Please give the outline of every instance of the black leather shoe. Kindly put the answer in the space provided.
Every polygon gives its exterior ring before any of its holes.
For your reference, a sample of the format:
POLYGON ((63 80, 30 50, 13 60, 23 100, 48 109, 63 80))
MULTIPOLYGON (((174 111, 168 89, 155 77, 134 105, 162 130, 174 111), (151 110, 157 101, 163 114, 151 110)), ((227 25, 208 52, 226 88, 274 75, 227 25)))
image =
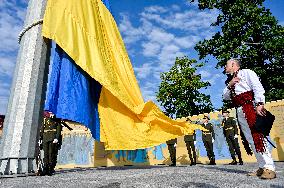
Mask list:
POLYGON ((176 163, 173 163, 168 166, 176 166, 176 163))
POLYGON ((229 162, 229 165, 237 165, 237 161, 233 160, 230 164, 229 162))
POLYGON ((243 165, 243 161, 241 161, 240 160, 239 165, 243 165))

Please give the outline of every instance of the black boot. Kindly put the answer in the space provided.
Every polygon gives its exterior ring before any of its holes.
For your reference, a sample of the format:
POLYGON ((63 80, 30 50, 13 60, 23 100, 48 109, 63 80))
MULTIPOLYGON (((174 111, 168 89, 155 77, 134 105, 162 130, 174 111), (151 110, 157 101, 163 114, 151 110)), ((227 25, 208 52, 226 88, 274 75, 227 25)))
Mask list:
POLYGON ((243 161, 241 155, 238 156, 239 161, 239 165, 243 165, 243 161))
POLYGON ((168 166, 176 166, 176 160, 174 160, 171 162, 173 163, 168 166))
POLYGON ((230 163, 228 164, 230 165, 237 165, 237 161, 235 160, 234 160, 230 163))
POLYGON ((237 162, 235 156, 232 156, 233 161, 230 163, 228 164, 231 165, 237 165, 237 162))
POLYGON ((215 160, 215 158, 211 158, 209 165, 216 165, 215 160))

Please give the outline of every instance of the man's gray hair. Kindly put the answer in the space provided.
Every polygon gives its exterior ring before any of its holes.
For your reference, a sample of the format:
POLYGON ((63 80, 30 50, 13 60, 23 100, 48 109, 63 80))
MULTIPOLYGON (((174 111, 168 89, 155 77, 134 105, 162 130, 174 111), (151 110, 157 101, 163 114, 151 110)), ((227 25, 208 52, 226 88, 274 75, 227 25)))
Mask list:
POLYGON ((241 67, 241 63, 240 59, 234 58, 232 58, 228 60, 229 61, 227 62, 232 61, 238 65, 240 67, 241 67))

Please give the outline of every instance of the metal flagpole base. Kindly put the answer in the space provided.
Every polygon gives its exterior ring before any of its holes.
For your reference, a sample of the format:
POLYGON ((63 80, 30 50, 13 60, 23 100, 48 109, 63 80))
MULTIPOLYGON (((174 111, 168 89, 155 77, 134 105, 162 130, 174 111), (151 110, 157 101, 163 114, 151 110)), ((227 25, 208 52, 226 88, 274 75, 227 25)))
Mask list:
POLYGON ((0 167, 0 177, 9 178, 10 177, 29 176, 34 175, 37 173, 33 170, 36 169, 36 163, 35 158, 7 158, 5 159, 1 159, 0 162, 1 166, 0 167))

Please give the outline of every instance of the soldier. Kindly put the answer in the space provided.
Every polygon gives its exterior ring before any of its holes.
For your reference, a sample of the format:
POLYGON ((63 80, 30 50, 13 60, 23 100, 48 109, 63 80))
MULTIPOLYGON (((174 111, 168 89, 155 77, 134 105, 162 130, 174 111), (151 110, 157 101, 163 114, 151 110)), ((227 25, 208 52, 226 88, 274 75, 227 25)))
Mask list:
POLYGON ((241 153, 238 141, 238 129, 236 123, 236 122, 233 117, 229 117, 229 112, 227 111, 223 111, 222 114, 224 118, 222 122, 223 131, 226 138, 233 161, 230 163, 228 164, 233 165, 237 165, 236 156, 235 158, 236 153, 238 156, 240 166, 241 165, 243 165, 242 156, 241 158, 241 153))
POLYGON ((215 138, 213 126, 212 124, 208 122, 210 120, 208 116, 204 116, 203 120, 203 124, 202 125, 207 131, 202 131, 202 139, 207 152, 207 155, 210 161, 209 165, 216 165, 215 161, 215 157, 213 149, 214 138, 215 138))
POLYGON ((166 142, 168 146, 168 149, 169 151, 172 164, 169 166, 176 166, 176 151, 177 139, 172 139, 166 142))
POLYGON ((49 118, 47 115, 44 119, 44 122, 42 126, 40 134, 40 138, 42 141, 43 148, 44 152, 44 164, 43 175, 52 175, 53 172, 54 174, 54 169, 56 165, 58 150, 58 144, 60 143, 62 126, 60 122, 55 121, 55 117, 54 115, 50 113, 49 118))
POLYGON ((191 162, 190 166, 195 165, 196 165, 196 151, 195 147, 196 141, 196 137, 195 130, 193 133, 189 135, 185 135, 184 137, 184 141, 185 141, 189 156, 191 162))

